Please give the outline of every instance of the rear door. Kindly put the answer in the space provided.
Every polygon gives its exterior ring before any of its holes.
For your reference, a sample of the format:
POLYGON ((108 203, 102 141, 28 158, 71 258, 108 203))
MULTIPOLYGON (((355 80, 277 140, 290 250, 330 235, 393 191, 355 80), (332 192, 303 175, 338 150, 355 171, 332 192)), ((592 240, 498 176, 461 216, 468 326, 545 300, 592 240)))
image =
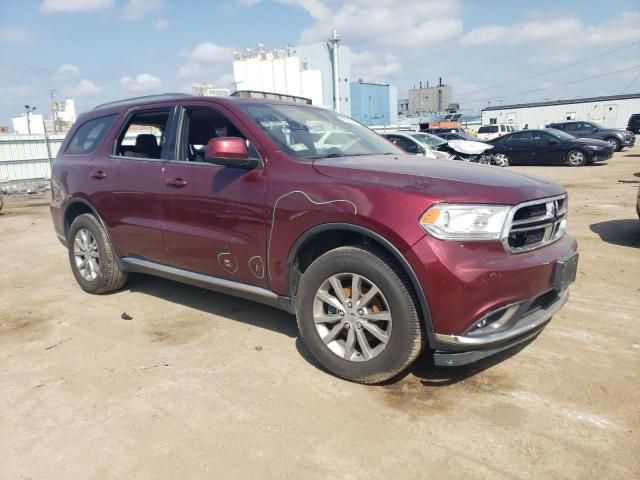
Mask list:
POLYGON ((134 108, 126 112, 121 127, 112 141, 108 158, 99 165, 96 165, 91 173, 92 181, 106 185, 104 193, 96 198, 96 205, 109 229, 111 238, 119 256, 140 258, 159 263, 167 263, 163 241, 162 219, 163 171, 163 159, 167 158, 171 149, 165 142, 165 134, 169 129, 173 118, 174 106, 164 104, 152 107, 134 108))
POLYGON ((531 133, 527 131, 522 131, 511 134, 503 139, 501 143, 506 154, 512 164, 528 163, 531 159, 531 133))
POLYGON ((266 173, 264 167, 264 155, 246 129, 228 108, 195 102, 183 104, 179 114, 176 159, 166 162, 163 189, 165 218, 164 237, 168 259, 171 266, 185 270, 253 285, 267 287, 267 280, 265 271, 266 251, 265 197, 266 189, 266 173), (204 148, 210 138, 227 136, 240 137, 247 141, 250 155, 260 159, 261 167, 252 170, 214 165, 204 161, 204 148))

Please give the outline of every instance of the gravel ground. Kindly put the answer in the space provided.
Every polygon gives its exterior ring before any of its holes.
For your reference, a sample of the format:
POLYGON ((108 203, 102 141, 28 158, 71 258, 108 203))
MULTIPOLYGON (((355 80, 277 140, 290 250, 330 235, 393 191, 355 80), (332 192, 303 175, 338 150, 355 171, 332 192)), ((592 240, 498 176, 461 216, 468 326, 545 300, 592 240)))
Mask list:
POLYGON ((581 264, 569 303, 536 340, 522 349, 470 368, 435 369, 424 355, 405 377, 385 386, 363 386, 342 381, 321 371, 300 342, 293 317, 269 307, 142 275, 132 276, 124 291, 97 297, 83 293, 75 283, 64 251, 54 235, 45 197, 9 197, 0 218, 0 457, 0 479, 136 478, 308 478, 577 478, 640 478, 640 225, 633 206, 640 181, 640 147, 616 154, 607 164, 577 169, 565 167, 510 167, 561 182, 570 192, 569 231, 580 243, 581 264), (133 319, 121 319, 124 311, 133 319))

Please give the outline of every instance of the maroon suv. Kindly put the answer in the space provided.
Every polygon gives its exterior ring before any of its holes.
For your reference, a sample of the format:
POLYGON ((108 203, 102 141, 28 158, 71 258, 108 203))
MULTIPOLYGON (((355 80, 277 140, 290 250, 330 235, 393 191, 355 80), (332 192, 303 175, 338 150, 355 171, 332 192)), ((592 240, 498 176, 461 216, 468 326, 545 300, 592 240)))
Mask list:
POLYGON ((437 365, 464 365, 526 341, 537 335, 568 298, 567 286, 575 277, 577 257, 575 240, 566 234, 567 196, 561 185, 491 167, 452 161, 420 159, 407 155, 379 135, 347 117, 328 110, 286 102, 243 98, 208 98, 179 95, 161 95, 105 104, 81 116, 69 133, 54 164, 52 214, 57 236, 68 249, 72 271, 83 290, 97 295, 123 287, 129 272, 144 272, 269 304, 296 315, 302 340, 321 364, 336 375, 359 382, 378 383, 399 374, 428 346, 437 365))

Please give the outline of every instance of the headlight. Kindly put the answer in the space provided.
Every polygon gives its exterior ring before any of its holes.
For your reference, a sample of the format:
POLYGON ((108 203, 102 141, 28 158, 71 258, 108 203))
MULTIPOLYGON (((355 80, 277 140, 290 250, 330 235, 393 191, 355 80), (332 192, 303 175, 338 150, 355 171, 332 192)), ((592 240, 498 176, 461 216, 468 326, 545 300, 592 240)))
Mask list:
POLYGON ((437 204, 428 209, 420 218, 420 224, 426 231, 435 237, 444 240, 474 241, 491 240, 499 240, 510 209, 509 206, 485 205, 437 204))

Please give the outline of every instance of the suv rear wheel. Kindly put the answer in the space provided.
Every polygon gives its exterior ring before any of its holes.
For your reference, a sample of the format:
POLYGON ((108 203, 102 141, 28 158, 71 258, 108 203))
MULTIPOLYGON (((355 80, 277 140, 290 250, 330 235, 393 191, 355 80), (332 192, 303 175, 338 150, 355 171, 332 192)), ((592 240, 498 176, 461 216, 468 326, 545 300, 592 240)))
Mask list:
POLYGON ((117 264, 115 255, 107 235, 101 223, 92 214, 82 214, 75 218, 70 228, 67 239, 70 263, 74 275, 81 288, 87 292, 95 294, 102 294, 121 288, 127 280, 127 272, 121 271, 117 264))
POLYGON ((414 298, 407 280, 390 256, 378 249, 362 246, 348 246, 329 251, 314 261, 305 272, 300 282, 297 299, 297 320, 302 339, 307 347, 324 368, 342 378, 363 383, 378 383, 392 378, 409 366, 421 352, 424 344, 424 338, 414 298))

